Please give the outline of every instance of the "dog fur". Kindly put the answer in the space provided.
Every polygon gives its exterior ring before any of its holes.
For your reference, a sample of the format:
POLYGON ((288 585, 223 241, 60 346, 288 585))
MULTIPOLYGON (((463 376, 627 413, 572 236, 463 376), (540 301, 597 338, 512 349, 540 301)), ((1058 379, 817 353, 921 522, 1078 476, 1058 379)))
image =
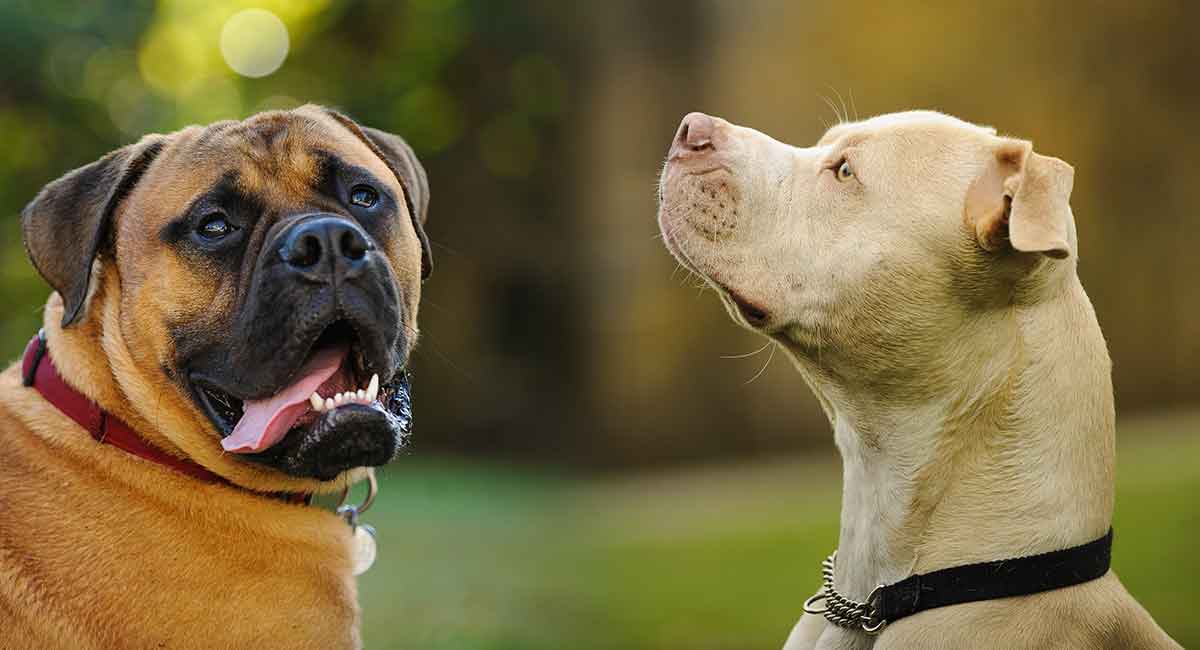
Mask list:
MULTIPOLYGON (((54 289, 43 315, 48 349, 63 378, 158 449, 197 462, 233 485, 204 483, 95 440, 33 389, 22 386, 18 363, 0 374, 0 631, 2 648, 211 648, 264 647, 324 649, 361 647, 348 525, 327 509, 286 503, 261 493, 290 491, 328 494, 364 478, 367 468, 353 466, 329 481, 294 475, 223 452, 213 425, 181 386, 174 352, 179 342, 172 323, 208 323, 223 337, 237 336, 217 324, 237 307, 239 284, 210 263, 180 255, 164 241, 163 230, 200 193, 234 169, 240 187, 272 206, 293 208, 314 200, 311 184, 318 167, 311 150, 329 151, 375 175, 391 193, 408 199, 378 242, 403 302, 404 358, 415 344, 421 280, 428 263, 422 231, 428 194, 420 168, 397 169, 380 145, 381 135, 322 107, 308 107, 147 138, 104 159, 143 165, 123 195, 114 193, 112 223, 85 260, 66 259, 78 244, 60 241, 83 215, 26 224, 27 248, 54 289)), ((26 212, 37 218, 46 208, 44 194, 26 212)))
MULTIPOLYGON (((1034 152, 1030 143, 935 112, 913 111, 836 125, 812 147, 791 147, 754 130, 698 113, 683 119, 661 179, 659 222, 667 246, 682 264, 708 279, 736 322, 769 338, 787 352, 818 398, 831 422, 845 468, 835 589, 862 602, 875 586, 950 566, 1029 555, 1081 544, 1102 536, 1111 524, 1113 504, 1114 416, 1109 356, 1092 308, 1076 274, 1077 242, 1069 202, 1074 172, 1068 164, 1034 152)), ((890 624, 876 637, 830 625, 820 616, 803 615, 785 649, 1002 648, 1178 648, 1110 572, 1099 580, 1037 595, 972 603, 926 611, 890 624)))

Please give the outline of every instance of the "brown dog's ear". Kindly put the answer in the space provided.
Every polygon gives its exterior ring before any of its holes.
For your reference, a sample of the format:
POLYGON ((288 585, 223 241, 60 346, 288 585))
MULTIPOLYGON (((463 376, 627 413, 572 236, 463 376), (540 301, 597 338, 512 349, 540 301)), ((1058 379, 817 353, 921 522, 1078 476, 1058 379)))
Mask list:
POLYGON ((334 110, 326 109, 331 116, 361 139, 377 155, 384 161, 395 175, 405 191, 405 197, 415 231, 422 247, 422 279, 428 278, 432 270, 432 256, 430 243, 424 228, 427 217, 430 192, 426 172, 413 151, 404 139, 399 136, 369 127, 361 126, 348 117, 334 110))
POLYGON ((62 298, 64 306, 63 327, 71 325, 82 317, 88 293, 93 260, 109 242, 111 218, 122 199, 126 197, 161 150, 165 141, 164 136, 150 135, 136 143, 109 153, 97 161, 74 170, 44 187, 22 212, 22 235, 27 254, 41 275, 62 298))
POLYGON ((965 212, 969 224, 973 226, 980 245, 988 251, 1004 250, 1007 246, 1018 251, 1043 254, 1054 259, 1067 258, 1071 252, 1069 237, 1072 220, 1069 199, 1073 184, 1073 168, 1062 160, 1033 153, 1031 142, 1006 138, 1000 140, 980 177, 973 182, 967 192, 965 212))

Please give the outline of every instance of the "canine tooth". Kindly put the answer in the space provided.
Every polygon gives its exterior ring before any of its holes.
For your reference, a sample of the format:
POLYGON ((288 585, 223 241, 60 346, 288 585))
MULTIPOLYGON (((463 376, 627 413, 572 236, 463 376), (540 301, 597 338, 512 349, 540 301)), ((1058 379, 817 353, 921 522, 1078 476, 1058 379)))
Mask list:
POLYGON ((326 398, 325 403, 325 410, 332 410, 336 405, 333 398, 326 398))
POLYGON ((310 403, 313 409, 319 412, 323 410, 324 402, 318 393, 314 392, 310 397, 310 403))
POLYGON ((379 385, 379 378, 377 373, 374 373, 366 390, 366 399, 371 402, 374 402, 378 395, 379 385))

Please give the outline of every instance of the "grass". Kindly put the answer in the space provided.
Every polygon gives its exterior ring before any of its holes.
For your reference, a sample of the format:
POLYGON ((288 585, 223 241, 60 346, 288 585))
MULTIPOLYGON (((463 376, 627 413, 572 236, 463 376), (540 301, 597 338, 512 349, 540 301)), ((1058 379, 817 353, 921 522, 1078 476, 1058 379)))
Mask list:
MULTIPOLYGON (((816 566, 835 544, 841 472, 835 458, 797 459, 706 467, 621 478, 580 478, 513 467, 414 457, 397 463, 383 476, 380 503, 365 517, 380 530, 380 555, 375 567, 360 582, 367 648, 524 650, 614 648, 724 649, 779 648, 799 614, 801 601, 817 586, 816 566)), ((1172 635, 1185 646, 1200 645, 1200 621, 1191 611, 1200 601, 1200 561, 1193 549, 1200 529, 1200 435, 1200 413, 1121 422, 1114 566, 1128 588, 1172 635)))

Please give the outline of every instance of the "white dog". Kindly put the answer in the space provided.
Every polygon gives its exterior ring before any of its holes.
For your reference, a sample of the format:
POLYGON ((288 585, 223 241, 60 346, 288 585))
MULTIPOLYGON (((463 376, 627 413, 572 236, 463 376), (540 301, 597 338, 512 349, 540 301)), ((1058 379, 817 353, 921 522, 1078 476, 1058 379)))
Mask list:
POLYGON ((696 112, 684 117, 661 178, 659 224, 670 252, 715 287, 734 320, 774 341, 787 351, 828 414, 845 467, 840 539, 830 587, 812 598, 785 649, 818 648, 1176 648, 1174 644, 1103 563, 1093 580, 1037 593, 943 606, 886 622, 871 591, 915 575, 968 564, 1015 559, 1104 541, 1113 513, 1114 417, 1109 356, 1092 308, 1076 274, 1077 243, 1069 200, 1074 170, 1064 162, 1032 152, 1031 144, 935 112, 907 112, 836 125, 812 148, 791 147, 756 131, 696 112), (860 605, 846 628, 823 615, 842 597, 860 605))

